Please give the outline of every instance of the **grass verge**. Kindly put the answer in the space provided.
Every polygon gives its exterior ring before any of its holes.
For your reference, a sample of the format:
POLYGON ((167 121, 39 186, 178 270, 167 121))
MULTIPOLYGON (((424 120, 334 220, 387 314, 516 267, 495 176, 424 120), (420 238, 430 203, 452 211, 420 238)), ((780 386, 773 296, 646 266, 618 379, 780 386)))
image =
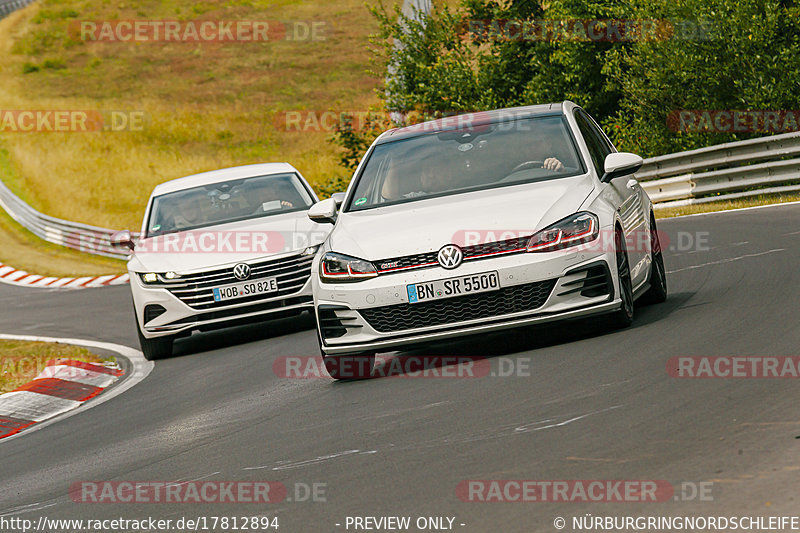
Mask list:
POLYGON ((681 207, 658 209, 655 210, 655 215, 659 219, 695 214, 730 210, 800 201, 800 193, 781 194, 761 195, 753 197, 727 201, 711 202, 681 207))
MULTIPOLYGON (((0 208, 0 261, 15 268, 39 275, 61 277, 76 277, 123 273, 127 270, 124 261, 84 253, 43 241, 20 225, 0 208)), ((7 177, 10 182, 18 182, 19 176, 11 162, 7 151, 0 149, 0 174, 7 177)))
POLYGON ((0 393, 9 392, 33 380, 46 366, 48 361, 55 359, 68 359, 96 363, 114 360, 111 358, 102 358, 85 348, 71 345, 24 341, 8 340, 0 340, 0 393))
POLYGON ((18 224, 0 209, 0 262, 21 270, 42 276, 71 277, 96 276, 110 274, 121 274, 127 271, 125 261, 87 254, 43 241, 18 224))
POLYGON ((330 129, 312 127, 304 131, 288 131, 280 113, 287 111, 365 111, 379 100, 373 90, 381 81, 366 73, 370 65, 368 37, 378 26, 361 0, 229 0, 194 2, 175 0, 135 0, 123 3, 94 0, 40 0, 0 21, 0 110, 83 110, 142 114, 145 123, 138 129, 84 133, 0 133, 0 143, 17 169, 17 177, 1 176, 11 189, 37 210, 56 217, 116 229, 139 228, 147 198, 157 183, 198 172, 256 162, 285 161, 293 163, 316 187, 347 171, 338 165, 339 148, 328 141, 332 136, 330 129), (316 39, 279 39, 253 43, 131 42, 85 42, 70 32, 70 25, 84 21, 145 20, 214 21, 281 21, 288 28, 316 21, 322 25, 316 39))

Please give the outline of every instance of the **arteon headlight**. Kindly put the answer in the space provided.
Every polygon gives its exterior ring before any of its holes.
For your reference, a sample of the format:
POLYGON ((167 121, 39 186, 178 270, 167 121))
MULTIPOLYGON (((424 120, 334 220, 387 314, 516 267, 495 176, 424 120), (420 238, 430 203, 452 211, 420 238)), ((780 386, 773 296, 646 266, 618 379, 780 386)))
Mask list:
POLYGON ((376 267, 370 262, 341 254, 330 252, 327 251, 320 262, 320 276, 323 281, 330 282, 354 282, 369 278, 376 277, 378 274, 376 267))
POLYGON ((531 237, 527 246, 527 252, 546 252, 568 248, 595 240, 599 234, 599 222, 597 216, 588 212, 579 212, 564 219, 538 232, 531 237))
POLYGON ((172 271, 164 273, 155 273, 151 272, 145 273, 141 273, 140 276, 142 280, 145 284, 168 283, 180 281, 180 275, 172 271))

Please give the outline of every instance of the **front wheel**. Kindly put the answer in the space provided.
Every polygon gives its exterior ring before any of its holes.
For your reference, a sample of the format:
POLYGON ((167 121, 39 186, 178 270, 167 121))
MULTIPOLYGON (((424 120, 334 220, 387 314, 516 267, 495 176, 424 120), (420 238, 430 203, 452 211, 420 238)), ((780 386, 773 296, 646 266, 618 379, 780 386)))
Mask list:
POLYGON ((356 380, 369 378, 374 367, 375 361, 375 353, 364 353, 360 354, 335 356, 323 356, 326 369, 330 376, 336 380, 356 380))
POLYGON ((620 309, 614 312, 611 316, 611 323, 612 327, 619 329, 630 326, 633 321, 634 315, 634 302, 631 275, 626 246, 621 230, 615 231, 615 245, 618 280, 621 303, 620 309))
POLYGON ((166 358, 171 356, 173 351, 173 346, 174 336, 161 337, 152 339, 148 339, 143 336, 140 330, 137 329, 140 345, 144 356, 146 360, 151 361, 158 359, 166 358))
POLYGON ((650 288, 642 297, 643 303, 653 304, 665 302, 667 298, 667 282, 662 250, 654 216, 651 213, 651 247, 652 259, 649 277, 650 288))

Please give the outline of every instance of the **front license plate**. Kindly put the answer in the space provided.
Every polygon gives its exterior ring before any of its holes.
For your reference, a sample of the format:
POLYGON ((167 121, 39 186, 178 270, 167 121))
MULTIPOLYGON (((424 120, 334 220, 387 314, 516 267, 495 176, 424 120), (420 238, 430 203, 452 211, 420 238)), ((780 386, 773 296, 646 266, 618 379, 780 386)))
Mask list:
POLYGON ((407 285, 407 291, 410 303, 417 303, 485 292, 500 290, 498 272, 489 272, 472 275, 452 278, 417 284, 407 285))
POLYGON ((250 296, 274 292, 278 290, 277 278, 269 278, 261 280, 241 283, 233 285, 229 285, 213 289, 214 301, 216 302, 225 301, 242 298, 250 296))

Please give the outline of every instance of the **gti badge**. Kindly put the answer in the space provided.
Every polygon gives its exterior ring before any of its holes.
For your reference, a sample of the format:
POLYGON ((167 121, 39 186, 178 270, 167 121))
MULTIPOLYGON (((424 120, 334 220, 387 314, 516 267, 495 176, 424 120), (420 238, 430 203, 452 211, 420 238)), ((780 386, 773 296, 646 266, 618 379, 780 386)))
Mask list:
POLYGON ((462 251, 458 246, 450 244, 441 248, 438 253, 438 261, 441 266, 446 269, 455 269, 463 262, 463 255, 462 251))
POLYGON ((235 277, 239 280, 243 281, 249 279, 251 274, 251 269, 249 265, 242 263, 236 265, 233 269, 233 273, 235 277))

